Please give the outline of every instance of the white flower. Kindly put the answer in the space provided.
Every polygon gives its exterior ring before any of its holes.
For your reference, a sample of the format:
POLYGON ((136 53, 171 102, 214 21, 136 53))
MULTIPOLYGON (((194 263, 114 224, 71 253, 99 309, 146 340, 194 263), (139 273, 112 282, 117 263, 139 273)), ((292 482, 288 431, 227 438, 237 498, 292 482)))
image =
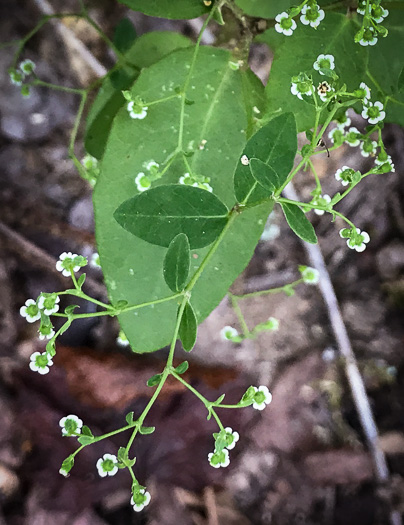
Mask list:
POLYGON ((35 63, 31 60, 30 59, 26 59, 19 64, 19 68, 24 75, 28 75, 32 73, 35 69, 36 67, 35 63))
POLYGON ((49 340, 52 339, 55 334, 55 330, 54 332, 53 327, 50 323, 49 325, 45 325, 41 326, 39 330, 38 329, 39 335, 39 339, 41 340, 45 340, 45 339, 49 340))
POLYGON ((334 56, 330 54, 320 54, 317 58, 313 65, 313 68, 318 71, 322 76, 325 73, 320 70, 322 69, 326 69, 333 70, 335 69, 334 56))
POLYGON ((370 27, 368 27, 364 32, 363 36, 359 42, 360 45, 365 46, 374 46, 377 42, 378 40, 377 35, 374 29, 370 27))
POLYGON ((75 415, 69 415, 59 420, 59 425, 62 429, 62 436, 69 436, 81 433, 81 429, 83 425, 83 421, 75 415))
POLYGON ((345 139, 344 130, 337 126, 338 127, 332 129, 328 134, 328 136, 332 141, 333 144, 336 144, 343 143, 345 139))
POLYGON ((135 181, 136 185, 139 192, 142 192, 148 190, 151 186, 151 182, 149 178, 142 172, 141 172, 136 176, 135 181))
POLYGON ((203 182, 195 182, 191 185, 194 187, 198 187, 198 188, 206 190, 210 192, 213 192, 213 188, 207 183, 203 182))
POLYGON ((366 106, 365 105, 361 114, 363 118, 367 119, 370 124, 376 124, 384 119, 386 115, 383 104, 379 101, 373 102, 368 102, 366 106))
POLYGON ((340 230, 339 234, 343 238, 347 240, 347 244, 350 249, 353 249, 358 252, 362 252, 366 249, 366 245, 370 240, 368 233, 364 231, 361 232, 359 228, 355 228, 355 232, 352 227, 352 229, 345 229, 340 230))
POLYGON ((352 178, 355 172, 354 170, 347 166, 343 166, 343 167, 337 170, 335 174, 335 179, 340 182, 343 186, 347 186, 352 180, 352 178))
POLYGON ((253 387, 255 391, 254 397, 253 408, 259 410, 263 410, 266 406, 267 405, 271 403, 272 399, 272 394, 271 394, 266 386, 262 386, 258 387, 253 387))
POLYGON ((238 432, 234 431, 229 426, 224 429, 226 433, 226 440, 229 444, 225 445, 228 450, 232 450, 235 446, 236 444, 239 440, 239 436, 238 432))
POLYGON ((297 25, 295 21, 289 17, 288 13, 282 12, 275 17, 276 24, 275 25, 275 29, 278 33, 282 33, 286 36, 291 36, 294 30, 296 29, 297 25))
POLYGON ((354 147, 358 146, 360 143, 360 135, 361 135, 359 131, 356 127, 350 127, 345 137, 345 141, 347 142, 349 146, 354 147))
POLYGON ((391 156, 387 154, 383 151, 381 151, 375 160, 375 164, 379 166, 386 165, 384 164, 389 164, 390 170, 391 172, 395 172, 395 167, 393 162, 391 156))
POLYGON ((239 335, 237 329, 236 329, 233 327, 229 326, 225 326, 220 332, 220 335, 223 340, 230 340, 234 337, 235 337, 239 335))
POLYGON ((211 466, 215 468, 226 467, 230 464, 229 450, 225 449, 224 449, 220 452, 216 451, 208 454, 208 460, 211 466))
POLYGON ((99 253, 95 252, 91 255, 90 261, 89 263, 90 267, 99 269, 100 267, 101 269, 99 253))
POLYGON ((336 123, 337 123, 337 128, 342 131, 344 132, 346 127, 350 125, 351 124, 351 120, 346 112, 345 114, 338 119, 336 123))
POLYGON ((118 467, 117 465, 118 461, 116 456, 111 454, 104 454, 102 458, 98 459, 96 465, 98 473, 101 477, 111 476, 115 475, 118 471, 118 467))
MULTIPOLYGON (((319 205, 325 207, 331 202, 331 198, 329 195, 325 194, 324 195, 317 197, 316 198, 312 200, 312 204, 317 205, 319 205)), ((324 214, 325 210, 318 209, 314 209, 314 213, 315 213, 320 216, 324 214)))
POLYGON ((119 345, 124 347, 129 346, 129 342, 125 334, 121 329, 119 333, 119 334, 116 340, 116 341, 119 345))
POLYGON ((389 10, 385 9, 380 5, 373 5, 371 9, 371 15, 374 21, 378 23, 381 23, 389 14, 389 10))
POLYGON ((241 160, 240 158, 241 163, 245 166, 249 165, 249 160, 247 156, 248 155, 242 155, 241 160))
POLYGON ((364 157, 369 157, 370 155, 374 155, 377 149, 378 145, 376 141, 366 141, 366 140, 360 144, 361 154, 364 157))
POLYGON ((140 119, 140 120, 144 119, 147 115, 148 107, 137 104, 136 105, 134 101, 128 102, 127 109, 129 113, 129 114, 132 119, 140 119))
POLYGON ((302 15, 301 14, 300 21, 305 25, 309 25, 314 28, 317 28, 322 20, 324 19, 325 15, 324 11, 317 6, 313 7, 309 7, 308 5, 304 5, 301 11, 302 15))
POLYGON ((68 277, 71 276, 71 271, 76 272, 82 267, 87 264, 87 260, 82 256, 75 254, 71 252, 63 252, 59 257, 59 259, 56 264, 56 269, 63 273, 61 274, 68 277))
POLYGON ((366 0, 359 0, 358 2, 357 13, 363 15, 365 14, 366 6, 366 0))
POLYGON ((147 171, 151 171, 154 167, 155 170, 158 170, 159 166, 159 164, 153 160, 150 160, 143 165, 147 171))
POLYGON ((35 300, 31 299, 27 299, 29 300, 26 300, 25 305, 20 308, 20 314, 21 316, 26 318, 27 322, 32 323, 40 319, 41 318, 41 314, 35 300))
POLYGON ((371 97, 371 91, 367 84, 363 82, 361 82, 361 83, 358 90, 355 91, 360 93, 358 93, 358 98, 360 98, 362 99, 364 104, 368 104, 369 101, 371 97))
POLYGON ((133 510, 137 512, 139 512, 143 510, 143 508, 149 504, 151 499, 150 493, 145 491, 145 489, 138 489, 133 495, 131 499, 131 505, 133 506, 133 510))
POLYGON ((21 72, 15 70, 11 70, 10 72, 9 70, 9 75, 11 83, 17 86, 21 86, 23 82, 24 78, 24 74, 21 72))
POLYGON ((319 272, 317 269, 310 267, 305 267, 305 268, 301 270, 301 273, 304 283, 308 284, 313 285, 317 284, 319 281, 319 272))
POLYGON ((189 173, 185 173, 184 175, 180 177, 179 182, 179 184, 188 185, 192 185, 194 180, 190 175, 189 173))
POLYGON ((49 316, 55 313, 59 310, 59 306, 60 298, 57 294, 40 294, 38 301, 38 308, 43 311, 45 315, 49 316))
POLYGON ((46 352, 42 353, 38 352, 34 352, 30 357, 30 362, 29 366, 31 370, 37 372, 42 375, 49 373, 49 367, 53 365, 52 359, 46 352))
POLYGON ((291 89, 291 93, 296 96, 301 100, 303 100, 302 95, 311 96, 313 92, 311 83, 308 81, 298 81, 296 82, 292 81, 291 89))
POLYGON ((266 329, 271 331, 275 331, 279 330, 279 320, 273 317, 269 317, 267 321, 265 323, 265 327, 266 329))
POLYGON ((324 102, 326 102, 328 98, 327 94, 331 92, 335 91, 329 84, 327 81, 324 81, 318 84, 317 91, 319 98, 324 102))
POLYGON ((60 468, 59 471, 60 474, 66 478, 69 477, 69 472, 63 468, 60 468))

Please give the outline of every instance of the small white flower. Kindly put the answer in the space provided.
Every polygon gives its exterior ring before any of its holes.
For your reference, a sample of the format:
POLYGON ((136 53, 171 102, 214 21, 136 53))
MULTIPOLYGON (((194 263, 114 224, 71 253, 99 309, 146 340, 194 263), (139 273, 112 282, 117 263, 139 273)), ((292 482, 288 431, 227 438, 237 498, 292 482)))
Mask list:
POLYGON ((265 327, 267 330, 274 331, 278 331, 279 329, 279 320, 273 317, 269 317, 267 321, 265 323, 265 327))
POLYGON ((59 474, 60 474, 66 478, 69 477, 69 471, 68 473, 65 469, 61 468, 59 470, 59 474))
POLYGON ((337 126, 338 127, 332 129, 328 134, 328 136, 331 140, 333 144, 336 144, 343 143, 345 139, 344 130, 337 126))
POLYGON ((386 115, 383 104, 379 101, 373 102, 368 102, 366 106, 365 105, 361 114, 363 118, 367 119, 370 124, 376 124, 384 119, 386 115))
POLYGON ((49 340, 52 339, 55 334, 55 332, 52 325, 44 325, 43 327, 42 325, 38 331, 39 333, 39 339, 41 340, 45 340, 45 339, 49 340))
POLYGON ((351 120, 347 113, 344 114, 344 115, 337 120, 337 128, 343 132, 344 132, 346 127, 347 127, 351 124, 351 120))
POLYGON ((118 468, 117 464, 118 462, 116 456, 111 454, 104 454, 102 458, 98 459, 96 466, 100 477, 113 476, 118 472, 118 468))
POLYGON ((41 314, 35 300, 31 299, 27 299, 29 300, 26 300, 25 305, 20 308, 20 314, 21 316, 26 318, 27 322, 32 323, 40 319, 41 318, 41 314))
POLYGON ((136 176, 135 181, 136 185, 139 192, 142 192, 148 190, 151 186, 151 182, 149 178, 142 172, 141 172, 136 176))
POLYGON ((376 141, 365 141, 360 144, 361 155, 364 157, 368 157, 371 155, 373 156, 376 152, 378 145, 376 141))
POLYGON ((154 167, 155 170, 158 170, 159 166, 159 164, 153 160, 150 160, 143 165, 147 171, 151 171, 154 167))
POLYGON ((317 88, 317 92, 321 101, 326 102, 328 98, 327 94, 331 92, 335 91, 329 84, 327 81, 324 81, 319 84, 317 88))
POLYGON ((360 143, 360 137, 361 135, 359 131, 356 127, 350 127, 345 137, 345 141, 347 142, 349 146, 354 147, 358 146, 360 143))
POLYGON ((313 68, 318 71, 321 75, 325 74, 319 70, 324 69, 334 70, 335 68, 335 60, 333 55, 329 54, 320 54, 317 58, 313 65, 313 68))
POLYGON ((358 4, 357 11, 358 14, 364 15, 366 10, 366 0, 358 0, 358 4))
POLYGON ((129 342, 125 334, 121 329, 119 333, 119 334, 116 340, 116 341, 119 345, 124 347, 129 346, 129 342))
POLYGON ((343 186, 347 186, 352 180, 352 178, 355 172, 356 171, 347 166, 343 166, 343 167, 337 170, 335 174, 335 179, 340 182, 343 186))
POLYGON ((366 245, 370 240, 368 233, 364 231, 360 231, 360 229, 356 227, 356 235, 352 234, 351 233, 351 237, 347 239, 347 244, 350 249, 353 249, 358 252, 362 252, 366 249, 366 245))
POLYGON ((362 99, 364 104, 368 104, 369 101, 371 97, 371 90, 367 85, 366 83, 362 82, 361 83, 358 90, 356 90, 360 92, 358 93, 359 97, 357 97, 362 99))
POLYGON ((253 387, 255 391, 254 397, 253 408, 259 410, 263 410, 267 405, 271 403, 272 399, 272 394, 271 394, 266 386, 261 386, 259 387, 253 387))
POLYGON ((143 508, 149 504, 151 499, 150 493, 145 491, 145 489, 138 489, 133 495, 131 499, 131 505, 133 506, 133 510, 137 512, 139 512, 143 510, 143 508))
POLYGON ((145 118, 147 115, 148 107, 146 106, 141 106, 132 101, 128 103, 127 108, 129 114, 132 119, 137 119, 141 120, 145 118))
POLYGON ((247 156, 248 155, 242 155, 241 159, 240 160, 242 164, 242 165, 247 166, 249 165, 249 160, 247 156))
POLYGON ((239 436, 238 432, 234 431, 230 427, 226 427, 225 429, 226 435, 226 441, 231 443, 226 446, 227 450, 232 450, 235 446, 236 444, 239 440, 239 436))
POLYGON ((208 460, 211 466, 215 468, 226 467, 230 464, 230 461, 229 452, 227 449, 223 449, 220 453, 216 451, 208 454, 208 460))
POLYGON ((37 372, 42 375, 49 373, 49 367, 53 365, 52 359, 46 352, 42 353, 38 352, 34 352, 30 357, 30 362, 29 366, 31 370, 37 372))
POLYGON ((21 86, 23 82, 24 78, 24 74, 21 72, 15 70, 11 70, 10 72, 9 70, 9 75, 11 83, 17 86, 21 86))
POLYGON ((377 42, 378 40, 377 35, 374 29, 370 27, 368 27, 364 32, 363 36, 359 42, 360 45, 365 46, 374 46, 377 42))
POLYGON ((179 182, 179 184, 188 185, 192 185, 194 180, 190 175, 189 173, 184 173, 184 175, 180 177, 179 182))
POLYGON ((59 425, 62 429, 62 436, 69 436, 81 433, 81 429, 83 425, 83 421, 75 415, 69 415, 59 420, 59 425))
MULTIPOLYGON (((312 200, 312 204, 317 205, 319 205, 325 207, 331 202, 331 198, 329 195, 325 194, 323 195, 318 197, 312 200)), ((325 210, 318 209, 314 209, 314 213, 315 213, 320 216, 324 214, 325 210)))
POLYGON ((38 308, 43 311, 45 315, 49 316, 55 313, 59 310, 59 306, 60 298, 57 294, 40 294, 38 301, 38 308))
POLYGON ((393 162, 391 156, 386 154, 385 152, 381 151, 377 157, 376 156, 375 163, 376 165, 381 166, 385 164, 389 164, 390 170, 391 172, 395 172, 395 167, 393 162))
POLYGON ((296 22, 291 18, 289 16, 287 12, 282 12, 275 17, 276 24, 275 25, 275 29, 278 33, 282 33, 286 36, 291 36, 296 28, 297 26, 296 22))
POLYGON ((191 185, 194 187, 195 187, 206 190, 210 192, 213 192, 213 188, 207 183, 203 182, 195 182, 191 185))
POLYGON ((99 253, 95 252, 91 255, 90 260, 90 262, 89 263, 90 267, 98 269, 101 268, 100 261, 99 253))
POLYGON ((320 275, 318 270, 314 268, 310 267, 305 267, 305 268, 301 270, 301 273, 304 283, 308 284, 313 285, 317 284, 319 281, 319 277, 320 275))
POLYGON ((313 93, 312 86, 310 82, 308 81, 298 81, 296 82, 292 81, 291 89, 291 93, 297 96, 300 100, 304 100, 303 99, 302 95, 311 96, 313 93))
POLYGON ((223 340, 230 340, 234 337, 235 337, 239 335, 237 329, 236 329, 233 327, 229 326, 225 326, 220 332, 220 335, 223 340))
POLYGON ((389 14, 389 10, 385 9, 380 5, 376 5, 371 7, 371 15, 374 21, 378 23, 381 23, 389 14))
POLYGON ((317 28, 322 20, 324 19, 325 15, 324 11, 317 6, 313 7, 309 7, 308 5, 304 5, 301 11, 301 15, 300 20, 304 25, 309 25, 314 28, 317 28))
POLYGON ((36 67, 35 63, 31 60, 30 59, 26 59, 19 64, 19 68, 24 75, 28 75, 32 73, 35 69, 36 67))
POLYGON ((63 275, 67 277, 71 276, 71 270, 76 273, 79 269, 87 264, 87 260, 82 256, 75 254, 71 252, 63 252, 59 257, 59 259, 56 264, 56 269, 63 275))

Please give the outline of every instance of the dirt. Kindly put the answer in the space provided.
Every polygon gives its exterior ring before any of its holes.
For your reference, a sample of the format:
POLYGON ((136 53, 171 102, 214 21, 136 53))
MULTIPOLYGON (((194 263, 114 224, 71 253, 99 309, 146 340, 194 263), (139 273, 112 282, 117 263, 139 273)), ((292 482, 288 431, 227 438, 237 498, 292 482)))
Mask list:
MULTIPOLYGON (((211 400, 225 392, 228 402, 236 402, 250 384, 267 384, 274 395, 272 405, 262 412, 249 409, 225 412, 224 423, 241 433, 229 469, 212 469, 207 461, 216 429, 200 402, 177 383, 168 384, 146 422, 157 427, 156 433, 135 440, 137 478, 152 492, 152 501, 143 514, 134 514, 130 506, 130 477, 126 471, 106 480, 99 478, 94 465, 99 457, 126 444, 119 435, 87 448, 79 456, 68 480, 58 473, 62 460, 76 448, 70 439, 62 439, 58 419, 70 413, 79 414, 97 435, 124 425, 127 412, 141 413, 153 390, 144 385, 148 377, 159 371, 166 356, 165 349, 145 358, 116 346, 117 324, 112 320, 88 320, 76 324, 61 338, 52 373, 42 378, 27 367, 31 353, 41 348, 34 325, 27 325, 18 313, 26 298, 61 288, 64 282, 53 266, 58 255, 64 250, 90 255, 95 249, 90 186, 78 176, 66 153, 77 104, 76 96, 38 88, 27 101, 23 101, 5 73, 10 63, 10 48, 0 49, 0 263, 0 525, 71 525, 135 524, 284 525, 375 525, 386 524, 392 508, 404 512, 404 461, 403 348, 404 270, 403 161, 404 130, 386 124, 383 138, 396 166, 396 173, 366 179, 339 208, 371 235, 372 240, 364 254, 348 251, 338 235, 339 226, 325 217, 312 217, 379 429, 392 478, 388 486, 378 485, 321 295, 317 287, 299 286, 294 297, 280 294, 241 301, 240 305, 251 327, 271 316, 280 320, 280 331, 262 334, 255 340, 236 345, 220 339, 220 328, 238 323, 227 299, 202 323, 196 348, 187 358, 192 364, 186 378, 211 400)), ((271 217, 279 236, 259 243, 251 263, 232 288, 235 293, 282 285, 298 277, 297 266, 308 262, 302 246, 279 214, 271 217)), ((28 45, 26 55, 35 61, 44 79, 72 87, 88 80, 79 62, 64 50, 54 28, 47 26, 28 45)), ((33 1, 0 3, 1 34, 4 41, 23 37, 40 17, 33 1)), ((364 168, 368 161, 348 146, 328 155, 319 155, 316 163, 327 194, 338 190, 332 173, 343 164, 364 168)), ((168 22, 131 14, 139 34, 154 29, 174 29, 194 37, 197 23, 168 22)), ((109 35, 127 9, 115 2, 93 3, 92 13, 109 35)), ((113 60, 101 42, 86 27, 69 24, 102 63, 109 67, 113 60)), ((105 297, 101 273, 91 269, 87 285, 99 298, 105 297)), ((251 58, 264 77, 271 57, 260 45, 251 58)), ((308 198, 309 176, 303 172, 295 185, 303 198, 308 198)), ((58 7, 64 11, 78 9, 73 0, 58 7)))

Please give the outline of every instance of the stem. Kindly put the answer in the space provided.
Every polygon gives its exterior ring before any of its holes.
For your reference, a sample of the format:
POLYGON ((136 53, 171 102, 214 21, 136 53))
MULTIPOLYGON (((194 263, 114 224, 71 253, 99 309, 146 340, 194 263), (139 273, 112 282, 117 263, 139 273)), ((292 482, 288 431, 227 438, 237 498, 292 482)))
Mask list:
POLYGON ((74 88, 63 86, 56 84, 50 83, 43 81, 38 78, 36 78, 32 81, 31 85, 36 86, 46 87, 57 91, 63 91, 63 92, 76 94, 82 96, 86 94, 86 90, 84 89, 74 88))
POLYGON ((238 303, 238 297, 229 292, 228 295, 231 301, 232 306, 236 314, 243 332, 244 337, 248 338, 250 334, 247 324, 238 303))
POLYGON ((289 288, 293 288, 305 281, 301 278, 289 284, 274 288, 265 290, 262 290, 241 295, 233 295, 233 297, 240 299, 250 298, 272 294, 274 294, 285 291, 285 289, 289 288))

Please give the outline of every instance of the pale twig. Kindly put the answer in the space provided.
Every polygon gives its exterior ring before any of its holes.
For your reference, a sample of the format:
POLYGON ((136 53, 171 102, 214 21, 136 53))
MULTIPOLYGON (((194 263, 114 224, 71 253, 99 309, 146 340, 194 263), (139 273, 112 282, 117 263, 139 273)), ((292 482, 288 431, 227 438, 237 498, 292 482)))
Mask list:
MULTIPOLYGON (((348 334, 346 327, 341 314, 337 298, 319 246, 303 242, 304 247, 308 255, 311 265, 318 270, 320 275, 319 286, 321 293, 327 308, 329 318, 337 345, 345 363, 345 371, 349 384, 352 396, 370 452, 374 465, 375 475, 378 482, 382 484, 388 484, 390 477, 385 455, 380 445, 378 430, 372 412, 364 384, 348 334)), ((291 182, 283 191, 287 199, 300 200, 291 182)), ((402 525, 401 516, 398 511, 390 510, 390 525, 402 525)))
MULTIPOLYGON (((82 59, 92 70, 96 76, 101 77, 105 76, 108 71, 77 37, 75 34, 58 19, 53 19, 49 22, 55 26, 61 37, 69 47, 78 53, 82 59)), ((56 14, 55 12, 47 0, 33 0, 38 9, 42 14, 47 16, 56 14)))

